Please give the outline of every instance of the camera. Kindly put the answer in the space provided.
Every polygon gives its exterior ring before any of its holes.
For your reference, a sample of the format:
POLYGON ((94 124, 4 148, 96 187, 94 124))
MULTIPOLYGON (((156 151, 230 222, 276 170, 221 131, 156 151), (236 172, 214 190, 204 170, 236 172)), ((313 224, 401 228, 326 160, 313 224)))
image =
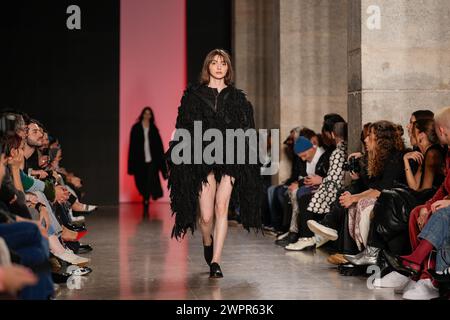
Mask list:
POLYGON ((344 170, 349 172, 360 173, 361 169, 361 168, 359 160, 356 157, 352 157, 348 160, 349 161, 345 163, 343 168, 344 170))

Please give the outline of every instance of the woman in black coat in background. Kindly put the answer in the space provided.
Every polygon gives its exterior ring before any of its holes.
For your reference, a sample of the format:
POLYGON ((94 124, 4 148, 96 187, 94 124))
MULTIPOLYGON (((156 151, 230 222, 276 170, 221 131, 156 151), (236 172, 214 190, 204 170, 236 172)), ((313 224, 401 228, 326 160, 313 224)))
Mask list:
POLYGON ((128 160, 128 174, 134 175, 136 186, 143 199, 144 207, 148 209, 150 197, 155 200, 163 196, 159 175, 160 170, 165 180, 167 177, 167 170, 166 163, 164 159, 164 150, 162 141, 158 130, 154 122, 154 115, 151 107, 145 107, 142 111, 137 121, 133 126, 131 130, 128 160))

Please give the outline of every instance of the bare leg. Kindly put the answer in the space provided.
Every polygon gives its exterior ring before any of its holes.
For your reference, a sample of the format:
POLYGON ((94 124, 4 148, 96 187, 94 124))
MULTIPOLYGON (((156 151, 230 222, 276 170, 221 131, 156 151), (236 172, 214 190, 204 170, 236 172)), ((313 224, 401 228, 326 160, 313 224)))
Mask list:
POLYGON ((203 240, 203 244, 207 246, 211 244, 211 236, 213 231, 214 213, 214 204, 216 189, 216 181, 212 172, 207 176, 208 184, 202 186, 202 190, 199 197, 200 215, 199 223, 202 234, 203 240))
POLYGON ((234 178, 227 176, 223 176, 220 182, 217 187, 214 210, 215 210, 216 223, 215 228, 215 237, 214 252, 212 262, 219 263, 221 258, 222 252, 223 247, 227 232, 228 224, 228 208, 233 187, 231 183, 233 181, 234 183, 234 178))

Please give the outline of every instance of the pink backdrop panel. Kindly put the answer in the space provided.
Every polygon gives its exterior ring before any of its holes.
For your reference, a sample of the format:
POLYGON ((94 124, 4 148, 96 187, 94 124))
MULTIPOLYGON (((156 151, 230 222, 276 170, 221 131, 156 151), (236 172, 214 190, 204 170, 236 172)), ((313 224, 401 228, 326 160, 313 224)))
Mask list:
MULTIPOLYGON (((120 73, 120 170, 120 202, 128 202, 141 201, 132 176, 127 175, 127 164, 130 130, 144 106, 151 106, 155 114, 156 124, 159 129, 166 151, 172 133, 174 129, 177 112, 181 96, 186 84, 186 51, 185 0, 121 0, 120 73)), ((168 201, 167 183, 161 178, 164 195, 163 201, 168 201)))

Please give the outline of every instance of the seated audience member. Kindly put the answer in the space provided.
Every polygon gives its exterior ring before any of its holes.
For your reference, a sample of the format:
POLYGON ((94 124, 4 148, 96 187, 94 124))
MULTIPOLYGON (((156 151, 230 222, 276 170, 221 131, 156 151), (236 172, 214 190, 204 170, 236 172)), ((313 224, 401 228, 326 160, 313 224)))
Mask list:
MULTIPOLYGON (((284 220, 289 227, 289 231, 278 236, 276 243, 281 246, 285 247, 287 245, 298 241, 298 207, 300 202, 308 201, 309 197, 307 195, 314 191, 320 183, 320 178, 317 176, 311 179, 305 179, 306 174, 296 179, 299 180, 290 185, 287 191, 288 200, 283 202, 291 204, 291 206, 282 206, 290 210, 282 215, 286 218, 284 220)), ((321 138, 328 142, 323 147, 326 152, 326 156, 329 156, 336 146, 336 144, 333 138, 333 128, 336 123, 345 123, 344 119, 339 114, 326 114, 323 119, 322 132, 321 138)), ((303 129, 301 135, 311 140, 312 143, 316 146, 322 147, 322 143, 316 144, 313 138, 317 135, 311 130, 307 129, 303 129)), ((314 172, 315 168, 312 168, 310 163, 310 171, 314 172)))
POLYGON ((413 151, 417 150, 417 143, 413 133, 413 125, 416 121, 421 120, 434 120, 434 114, 432 111, 428 110, 418 110, 414 112, 411 115, 409 122, 407 126, 407 130, 410 141, 411 146, 413 147, 413 151))
MULTIPOLYGON (((392 188, 397 182, 401 182, 404 177, 402 168, 402 154, 403 150, 400 150, 403 146, 397 125, 387 121, 378 121, 370 125, 369 133, 365 140, 367 151, 367 175, 362 173, 358 183, 354 183, 351 189, 343 192, 333 207, 331 212, 325 216, 320 223, 313 220, 308 221, 308 226, 313 232, 331 240, 337 240, 339 231, 335 228, 340 228, 347 229, 353 241, 356 242, 358 249, 362 249, 367 239, 368 230, 370 225, 370 215, 371 209, 382 190, 392 188), (339 226, 336 222, 343 222, 342 216, 346 216, 346 223, 339 226)), ((367 247, 361 254, 367 259, 376 260, 380 249, 367 247)), ((352 251, 355 249, 350 242, 347 247, 339 248, 344 251, 352 251)), ((354 257, 348 255, 343 257, 347 260, 354 257)), ((341 234, 346 234, 346 231, 341 230, 341 234)))
MULTIPOLYGON (((306 171, 307 167, 307 163, 294 154, 294 147, 295 141, 293 141, 291 153, 293 154, 293 158, 292 162, 297 164, 297 170, 291 173, 291 177, 285 181, 286 188, 284 190, 283 197, 279 199, 282 219, 282 230, 288 230, 277 235, 277 240, 282 240, 288 236, 297 204, 296 198, 299 198, 301 195, 312 192, 312 187, 303 184, 303 180, 307 175, 306 171)), ((321 148, 322 146, 321 138, 312 130, 308 128, 304 128, 300 131, 300 135, 308 139, 315 147, 321 148)), ((292 232, 289 236, 293 236, 292 232)))
POLYGON ((306 163, 302 161, 294 154, 293 147, 295 140, 302 134, 306 136, 311 140, 313 144, 318 145, 319 143, 319 139, 315 133, 311 129, 298 127, 291 130, 289 137, 284 141, 286 153, 292 157, 292 164, 290 177, 280 185, 273 185, 268 188, 268 202, 272 228, 269 230, 275 230, 284 234, 286 227, 289 223, 290 219, 290 215, 289 202, 286 195, 289 188, 298 188, 298 180, 305 176, 306 176, 306 163))
MULTIPOLYGON (((431 239, 429 230, 420 236, 422 231, 427 224, 431 216, 450 205, 449 195, 450 187, 450 158, 447 153, 446 164, 446 176, 445 180, 432 198, 423 205, 416 207, 411 213, 409 217, 409 232, 411 247, 414 253, 412 256, 402 256, 398 259, 403 267, 408 268, 416 273, 414 280, 421 280, 416 282, 410 282, 408 286, 404 288, 403 298, 408 299, 415 299, 418 297, 423 297, 420 299, 435 297, 437 291, 432 282, 430 273, 428 271, 429 269, 434 270, 436 267, 436 262, 429 248, 430 243, 435 244, 437 248, 441 246, 438 242, 431 239), (423 241, 424 239, 429 241, 423 241)), ((441 144, 448 146, 449 142, 450 128, 450 106, 440 111, 435 117, 435 130, 441 144)), ((394 263, 392 263, 393 259, 388 258, 392 256, 387 252, 383 253, 394 269, 399 267, 394 263)), ((431 227, 435 231, 440 231, 441 229, 436 227, 435 223, 442 220, 437 218, 431 227)), ((441 237, 441 234, 436 234, 435 237, 441 237)))
MULTIPOLYGON (((328 171, 322 180, 318 189, 311 197, 304 196, 299 199, 298 208, 297 221, 298 228, 299 240, 295 243, 286 246, 285 249, 295 251, 299 251, 312 246, 321 247, 328 239, 314 236, 307 226, 307 220, 313 220, 320 221, 325 214, 330 212, 330 207, 335 200, 338 192, 343 187, 344 173, 344 166, 347 156, 347 124, 344 122, 339 122, 334 125, 332 136, 336 146, 329 159, 328 171)), ((305 179, 307 184, 309 179, 305 179)))
POLYGON ((38 280, 34 274, 31 270, 25 267, 15 264, 11 263, 10 253, 3 239, 0 236, 0 300, 12 298, 16 298, 19 291, 25 287, 35 285, 38 280))
MULTIPOLYGON (((48 264, 49 250, 46 231, 41 227, 36 224, 29 222, 15 222, 18 217, 8 211, 7 205, 0 201, 0 236, 5 242, 10 250, 13 250, 17 256, 20 264, 35 270, 38 280, 36 284, 28 286, 22 289, 18 296, 22 299, 49 299, 53 294, 53 282, 48 264)), ((0 183, 5 175, 6 165, 6 161, 4 151, 6 146, 2 144, 0 154, 0 183)))
POLYGON ((434 212, 425 226, 418 236, 417 246, 411 254, 399 257, 384 253, 390 265, 407 280, 397 285, 405 287, 403 294, 403 298, 409 300, 427 300, 439 297, 439 292, 438 285, 439 281, 450 283, 450 238, 449 234, 450 226, 450 200, 440 206, 440 209, 434 212), (437 252, 435 265, 430 263, 430 257, 435 250, 437 252))
MULTIPOLYGON (((433 195, 444 180, 445 149, 440 145, 435 131, 434 120, 422 119, 415 122, 412 127, 411 143, 416 145, 416 150, 405 154, 404 159, 405 172, 407 180, 407 188, 398 187, 382 192, 373 211, 373 217, 368 239, 368 245, 395 254, 404 254, 410 251, 408 227, 409 214, 416 205, 425 203, 433 195), (416 171, 412 172, 415 166, 416 171)), ((394 271, 383 276, 381 280, 376 282, 374 286, 394 288, 408 279, 394 271)), ((379 266, 383 267, 383 261, 379 261, 379 266)))
MULTIPOLYGON (((303 136, 300 136, 295 142, 294 151, 299 158, 306 163, 306 177, 301 181, 295 185, 299 190, 291 190, 292 194, 295 194, 295 198, 293 202, 296 202, 296 196, 299 191, 301 194, 300 198, 306 196, 310 196, 312 191, 318 187, 328 171, 329 159, 331 152, 327 151, 321 147, 317 147, 312 144, 310 140, 303 136)), ((290 230, 287 234, 282 235, 274 242, 278 245, 284 247, 291 243, 297 242, 299 238, 297 222, 297 216, 298 210, 295 210, 295 213, 291 219, 290 230)))

